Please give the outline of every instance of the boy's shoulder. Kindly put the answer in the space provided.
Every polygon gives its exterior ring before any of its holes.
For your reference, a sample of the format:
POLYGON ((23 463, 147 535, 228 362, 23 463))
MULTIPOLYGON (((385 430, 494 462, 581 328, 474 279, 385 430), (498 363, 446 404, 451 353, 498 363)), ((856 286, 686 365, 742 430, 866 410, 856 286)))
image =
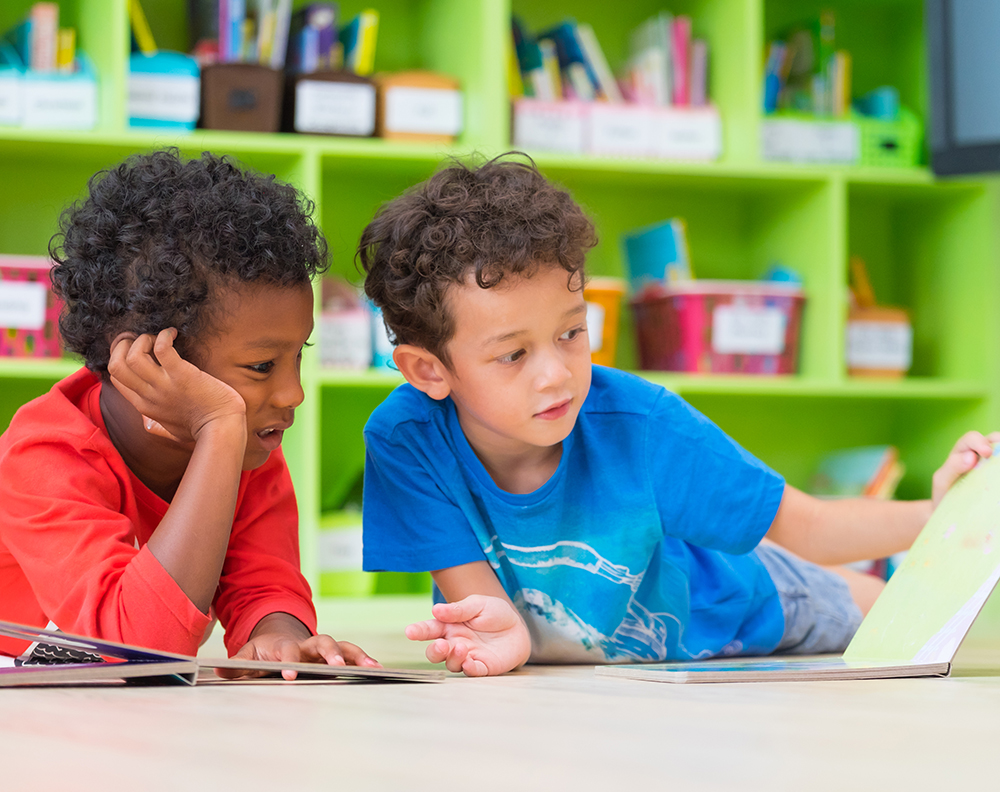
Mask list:
POLYGON ((96 395, 99 391, 100 378, 84 368, 55 384, 50 391, 22 406, 15 414, 8 428, 0 437, 0 456, 16 446, 39 445, 60 442, 79 447, 88 444, 95 435, 100 435, 100 429, 92 413, 100 408, 96 402, 96 395))
POLYGON ((666 401, 680 400, 678 397, 660 386, 631 373, 598 365, 593 365, 591 387, 581 412, 594 415, 599 414, 619 414, 639 417, 648 416, 666 401))
POLYGON ((399 428, 409 426, 419 428, 419 425, 433 422, 436 417, 443 417, 446 409, 445 402, 435 400, 408 383, 405 382, 395 388, 383 402, 373 411, 363 430, 366 435, 374 434, 389 439, 399 428))

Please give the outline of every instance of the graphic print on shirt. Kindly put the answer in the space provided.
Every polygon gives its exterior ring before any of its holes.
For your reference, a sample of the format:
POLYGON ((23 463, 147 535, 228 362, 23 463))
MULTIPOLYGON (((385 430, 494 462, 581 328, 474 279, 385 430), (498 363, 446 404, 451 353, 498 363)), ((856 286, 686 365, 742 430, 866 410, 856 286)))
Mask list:
MULTIPOLYGON (((504 560, 512 567, 519 584, 513 596, 514 605, 524 617, 532 639, 532 660, 536 662, 619 662, 661 660, 667 656, 669 646, 681 646, 681 621, 669 612, 654 613, 635 600, 635 595, 644 580, 644 573, 634 574, 626 567, 609 560, 588 544, 569 540, 536 547, 525 547, 505 544, 494 534, 484 551, 494 569, 499 571, 504 560), (539 577, 558 567, 569 567, 628 589, 628 602, 624 617, 611 635, 604 634, 597 626, 590 624, 585 615, 573 611, 545 590, 548 586, 532 586, 532 581, 540 583, 539 577)), ((580 581, 573 586, 588 587, 587 581, 580 581)))

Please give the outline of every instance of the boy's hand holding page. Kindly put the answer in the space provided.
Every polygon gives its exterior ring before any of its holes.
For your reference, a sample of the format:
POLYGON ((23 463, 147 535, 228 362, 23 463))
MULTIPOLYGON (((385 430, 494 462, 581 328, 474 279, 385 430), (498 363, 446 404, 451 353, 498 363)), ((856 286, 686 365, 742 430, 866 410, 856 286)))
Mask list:
POLYGON ((503 598, 483 595, 472 595, 456 602, 435 604, 432 609, 433 619, 409 625, 404 632, 409 640, 434 641, 426 650, 427 659, 435 663, 444 662, 450 672, 463 672, 468 676, 481 676, 502 674, 523 664, 530 654, 531 642, 527 629, 513 605, 503 598))
POLYGON ((977 465, 980 460, 990 458, 993 453, 993 444, 1000 443, 1000 432, 994 432, 985 437, 979 432, 971 431, 962 436, 953 448, 945 462, 934 474, 932 480, 932 502, 935 509, 946 493, 957 480, 977 465))
MULTIPOLYGON (((233 656, 233 660, 273 661, 295 663, 315 663, 336 666, 352 665, 361 667, 378 668, 383 667, 359 647, 349 642, 338 642, 327 634, 313 635, 294 617, 283 613, 272 613, 262 619, 252 633, 250 641, 233 656)), ((262 676, 267 672, 220 668, 215 670, 218 676, 229 679, 262 676)), ((282 676, 287 680, 294 680, 297 676, 296 670, 282 670, 282 676)))

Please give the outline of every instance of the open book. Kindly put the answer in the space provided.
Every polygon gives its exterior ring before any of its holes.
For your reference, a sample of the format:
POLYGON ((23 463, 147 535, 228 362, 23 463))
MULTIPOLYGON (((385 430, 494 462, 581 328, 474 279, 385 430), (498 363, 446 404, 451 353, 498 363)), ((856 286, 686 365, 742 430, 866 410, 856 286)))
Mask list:
POLYGON ((89 638, 61 632, 0 621, 0 635, 31 641, 32 645, 23 657, 0 666, 0 687, 127 681, 135 683, 196 685, 200 671, 221 668, 263 672, 276 677, 284 670, 295 670, 298 675, 296 681, 359 681, 430 682, 443 680, 445 673, 439 670, 392 669, 300 663, 222 659, 202 659, 89 638))
POLYGON ((903 564, 896 570, 841 658, 792 657, 736 658, 692 662, 597 667, 596 674, 673 683, 777 681, 933 676, 948 676, 956 652, 1000 577, 1000 453, 996 453, 959 480, 946 495, 914 543, 903 564))

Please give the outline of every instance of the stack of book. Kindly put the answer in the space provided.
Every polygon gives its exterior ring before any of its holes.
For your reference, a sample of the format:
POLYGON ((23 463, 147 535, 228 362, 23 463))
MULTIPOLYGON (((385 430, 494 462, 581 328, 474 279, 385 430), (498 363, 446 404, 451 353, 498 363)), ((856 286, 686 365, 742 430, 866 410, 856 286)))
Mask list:
POLYGON ((335 2, 311 2, 293 10, 291 0, 192 0, 191 22, 195 56, 203 63, 256 63, 301 74, 325 70, 344 70, 365 76, 373 71, 379 16, 377 11, 366 9, 341 26, 339 5, 335 2))
POLYGON ((28 14, 21 22, 0 37, 0 124, 39 128, 86 130, 97 124, 97 94, 96 77, 89 60, 77 53, 75 28, 59 28, 59 5, 54 2, 37 2, 31 6, 28 14))
POLYGON ((508 69, 514 112, 514 145, 523 148, 601 155, 710 160, 721 155, 721 124, 717 111, 708 102, 708 46, 706 41, 692 39, 691 18, 662 12, 640 25, 630 37, 630 55, 616 79, 591 25, 570 19, 533 36, 517 18, 512 19, 512 44, 508 69))

